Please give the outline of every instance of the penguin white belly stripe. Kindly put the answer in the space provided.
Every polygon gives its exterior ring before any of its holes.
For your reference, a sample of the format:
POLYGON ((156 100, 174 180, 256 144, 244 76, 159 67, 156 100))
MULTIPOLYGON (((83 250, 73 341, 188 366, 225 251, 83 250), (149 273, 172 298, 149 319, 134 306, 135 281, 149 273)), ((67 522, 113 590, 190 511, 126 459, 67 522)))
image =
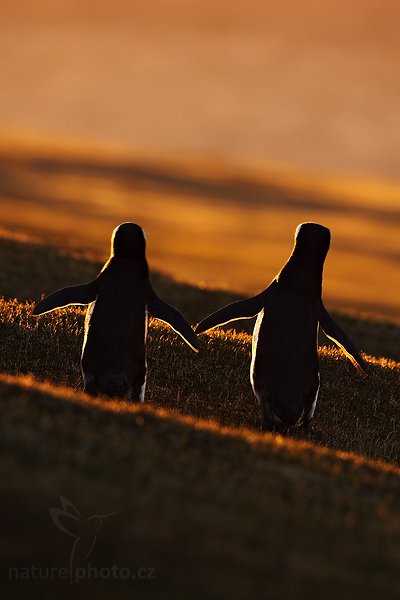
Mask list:
POLYGON ((319 393, 320 385, 320 381, 316 392, 315 397, 310 410, 307 416, 307 420, 311 420, 313 418, 317 403, 319 393))
POLYGON ((254 376, 254 371, 256 356, 258 340, 260 328, 262 323, 264 314, 264 310, 261 310, 257 318, 254 328, 253 332, 252 345, 252 356, 250 370, 250 379, 252 388, 254 393, 259 401, 260 403, 260 399, 257 394, 258 394, 255 387, 254 376))

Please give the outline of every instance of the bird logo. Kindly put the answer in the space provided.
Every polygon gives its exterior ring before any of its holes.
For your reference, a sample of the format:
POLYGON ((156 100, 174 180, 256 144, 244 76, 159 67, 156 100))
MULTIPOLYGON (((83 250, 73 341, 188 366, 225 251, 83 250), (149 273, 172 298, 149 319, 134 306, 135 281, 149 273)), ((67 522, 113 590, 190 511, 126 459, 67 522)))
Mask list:
POLYGON ((73 503, 60 495, 60 499, 62 508, 49 508, 49 513, 52 520, 57 527, 64 533, 74 538, 70 556, 70 580, 72 584, 73 565, 78 562, 82 562, 86 560, 92 552, 97 540, 97 536, 103 524, 104 519, 121 513, 122 511, 104 514, 95 514, 90 516, 85 519, 73 503))

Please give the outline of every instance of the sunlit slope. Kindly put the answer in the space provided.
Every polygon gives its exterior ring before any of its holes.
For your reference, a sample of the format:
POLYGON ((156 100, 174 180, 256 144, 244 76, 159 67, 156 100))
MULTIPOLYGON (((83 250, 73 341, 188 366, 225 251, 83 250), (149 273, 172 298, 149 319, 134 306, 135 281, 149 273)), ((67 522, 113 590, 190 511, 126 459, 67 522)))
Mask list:
MULTIPOLYGON (((25 235, 15 235, 4 237, 0 237, 0 294, 7 298, 17 298, 21 301, 26 300, 39 300, 42 296, 62 287, 87 282, 93 279, 102 268, 102 264, 90 254, 75 250, 58 248, 40 243, 32 243, 25 235)), ((168 302, 178 308, 193 325, 197 323, 208 314, 242 297, 232 292, 206 288, 202 288, 176 281, 153 270, 151 276, 155 290, 168 302)), ((392 322, 357 314, 339 313, 336 317, 362 351, 377 357, 385 357, 400 361, 400 327, 392 322)), ((230 324, 224 328, 234 328, 238 331, 253 332, 254 320, 242 320, 230 324)), ((331 345, 331 341, 321 334, 319 343, 331 345)), ((331 304, 326 305, 331 311, 331 304)))
MULTIPOLYGON (((155 598, 243 598, 268 593, 274 597, 311 597, 395 598, 398 590, 398 565, 400 560, 398 499, 400 492, 400 477, 398 469, 294 441, 220 428, 215 424, 185 419, 145 406, 121 406, 119 402, 95 400, 68 390, 39 384, 30 379, 0 376, 1 478, 6 483, 0 497, 0 509, 7 518, 2 537, 1 565, 67 565, 71 546, 69 537, 59 532, 49 518, 48 507, 57 506, 61 495, 74 502, 84 516, 120 511, 118 515, 105 520, 90 561, 93 566, 154 567, 156 579, 148 581, 120 581, 84 580, 74 587, 80 598, 89 593, 99 598, 127 598, 133 595, 155 598)), ((72 591, 58 581, 28 582, 18 581, 18 591, 37 599, 56 594, 58 598, 70 597, 72 591)), ((4 579, 3 592, 15 596, 16 582, 4 579)))
POLYGON ((397 267, 399 258, 398 235, 400 220, 400 192, 398 186, 368 182, 341 181, 274 171, 267 168, 247 168, 201 161, 142 157, 74 148, 64 149, 56 145, 12 144, 8 141, 0 147, 0 205, 2 226, 22 229, 43 235, 54 243, 92 249, 102 260, 107 255, 110 234, 115 225, 126 220, 137 221, 145 227, 148 237, 148 255, 152 266, 186 282, 251 294, 265 287, 282 265, 291 251, 294 230, 299 222, 316 220, 332 230, 332 243, 325 270, 324 295, 328 305, 399 319, 400 298, 397 267))
MULTIPOLYGON (((179 337, 163 325, 151 322, 148 349, 148 378, 146 400, 156 406, 175 409, 181 413, 216 420, 221 424, 258 430, 260 421, 259 410, 250 388, 249 373, 251 338, 246 334, 223 333, 215 332, 201 337, 201 354, 195 355, 179 337)), ((315 418, 307 433, 301 429, 293 431, 292 435, 307 439, 315 443, 371 456, 400 464, 399 409, 399 375, 400 363, 386 359, 379 360, 366 356, 371 376, 363 381, 338 350, 320 348, 322 386, 315 418)), ((31 315, 33 304, 20 304, 16 301, 2 301, 0 305, 0 351, 2 370, 12 374, 31 373, 37 378, 81 390, 80 355, 83 338, 83 309, 69 308, 37 318, 31 315)))

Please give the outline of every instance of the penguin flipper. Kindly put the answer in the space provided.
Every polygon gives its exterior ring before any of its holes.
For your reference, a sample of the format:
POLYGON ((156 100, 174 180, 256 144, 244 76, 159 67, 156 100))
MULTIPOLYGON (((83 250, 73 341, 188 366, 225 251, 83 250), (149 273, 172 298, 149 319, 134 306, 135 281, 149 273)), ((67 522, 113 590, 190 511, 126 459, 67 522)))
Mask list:
POLYGON ((323 305, 320 320, 320 324, 326 336, 342 349, 346 356, 352 363, 359 373, 363 378, 367 377, 367 366, 354 344, 344 331, 329 314, 323 305))
POLYGON ((98 291, 98 282, 97 279, 87 284, 73 286, 60 289, 49 295, 37 303, 33 311, 33 315, 39 315, 70 305, 85 305, 91 303, 96 299, 98 291))
POLYGON ((263 309, 265 301, 266 289, 263 292, 253 297, 243 300, 235 302, 220 309, 203 319, 197 326, 195 330, 196 334, 199 334, 219 326, 224 325, 232 321, 236 320, 253 318, 263 309))
POLYGON ((167 324, 177 333, 181 336, 184 340, 195 352, 199 352, 199 344, 195 333, 189 324, 180 312, 157 296, 153 290, 152 290, 147 306, 149 312, 151 316, 167 324))

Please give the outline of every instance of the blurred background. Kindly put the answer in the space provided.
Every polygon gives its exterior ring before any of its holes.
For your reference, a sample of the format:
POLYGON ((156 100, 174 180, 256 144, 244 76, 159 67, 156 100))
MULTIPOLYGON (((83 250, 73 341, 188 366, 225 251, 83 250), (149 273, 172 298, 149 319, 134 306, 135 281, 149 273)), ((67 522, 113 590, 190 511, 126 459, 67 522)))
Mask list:
POLYGON ((324 294, 327 306, 399 319, 400 132, 399 7, 397 0, 281 0, 277 3, 267 0, 115 0, 111 2, 86 0, 2 1, 0 28, 0 206, 3 237, 22 234, 59 245, 88 249, 103 259, 108 255, 110 231, 121 221, 132 220, 144 225, 148 236, 148 256, 152 267, 187 282, 249 294, 264 288, 289 255, 296 224, 314 219, 332 230, 332 247, 326 263, 324 294))

